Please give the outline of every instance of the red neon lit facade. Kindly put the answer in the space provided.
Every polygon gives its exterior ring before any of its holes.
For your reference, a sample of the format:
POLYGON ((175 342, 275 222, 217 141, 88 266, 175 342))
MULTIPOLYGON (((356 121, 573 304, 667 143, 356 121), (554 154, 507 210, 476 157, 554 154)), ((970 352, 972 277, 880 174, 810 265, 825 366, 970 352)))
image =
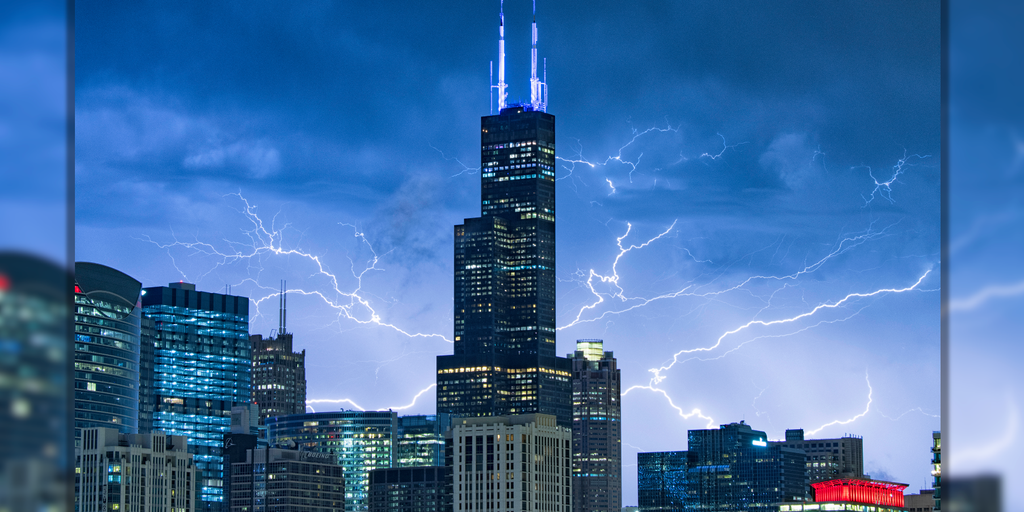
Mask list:
POLYGON ((838 479, 810 484, 814 490, 814 502, 846 502, 897 507, 904 507, 904 497, 903 490, 909 486, 905 484, 869 480, 849 479, 838 479))

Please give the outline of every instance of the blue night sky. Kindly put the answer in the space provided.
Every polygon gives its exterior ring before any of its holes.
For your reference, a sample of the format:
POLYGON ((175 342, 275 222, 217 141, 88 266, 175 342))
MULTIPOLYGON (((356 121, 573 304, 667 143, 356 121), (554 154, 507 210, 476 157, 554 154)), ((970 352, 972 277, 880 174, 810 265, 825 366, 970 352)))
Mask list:
MULTIPOLYGON (((549 110, 557 118, 557 250, 559 354, 572 352, 576 338, 601 338, 618 359, 628 390, 623 399, 623 504, 636 505, 636 452, 686 449, 686 430, 743 420, 777 440, 787 427, 819 432, 812 437, 864 436, 866 471, 874 477, 928 488, 931 431, 939 429, 939 70, 939 3, 931 1, 885 2, 542 2, 538 6, 540 56, 547 59, 549 110)), ((247 295, 254 301, 250 332, 268 334, 277 327, 278 281, 288 279, 289 329, 307 356, 308 395, 317 409, 403 407, 402 413, 433 413, 432 385, 435 355, 452 353, 453 226, 479 214, 479 121, 488 111, 488 62, 497 58, 498 1, 453 3, 387 2, 212 3, 76 2, 75 15, 75 259, 104 263, 153 286, 185 279, 202 290, 247 295)), ((509 99, 528 98, 530 2, 509 0, 505 4, 509 99)))

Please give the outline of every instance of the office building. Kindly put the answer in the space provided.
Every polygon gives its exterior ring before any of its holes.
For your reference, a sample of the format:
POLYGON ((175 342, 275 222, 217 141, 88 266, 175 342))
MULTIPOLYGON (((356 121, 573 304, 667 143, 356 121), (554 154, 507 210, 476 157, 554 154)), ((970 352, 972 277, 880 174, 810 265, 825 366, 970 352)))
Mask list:
POLYGON ((369 512, 447 512, 451 510, 452 502, 450 493, 446 492, 451 476, 451 468, 443 466, 421 466, 417 467, 386 468, 378 469, 370 471, 369 500, 369 512))
POLYGON ((866 479, 835 479, 811 484, 814 495, 813 503, 786 503, 778 505, 780 512, 830 511, 879 512, 905 512, 903 491, 908 485, 897 483, 866 479))
POLYGON ((840 438, 814 439, 805 439, 803 429, 787 429, 785 441, 771 441, 770 445, 804 450, 806 459, 805 463, 810 481, 812 483, 837 479, 855 479, 864 477, 863 437, 848 434, 840 438))
POLYGON ((676 451, 672 452, 637 453, 638 480, 638 492, 639 512, 683 512, 686 494, 688 464, 686 451, 676 451))
POLYGON ((252 347, 253 369, 252 378, 253 400, 259 407, 259 424, 264 426, 266 417, 305 413, 306 407, 305 350, 293 353, 293 334, 286 331, 286 298, 285 285, 283 281, 280 296, 279 327, 276 335, 265 338, 258 334, 249 336, 252 347))
POLYGON ((139 425, 139 384, 141 320, 140 294, 142 287, 139 281, 117 270, 95 263, 75 262, 75 328, 74 413, 76 446, 83 428, 108 427, 123 433, 137 433, 139 425))
POLYGON ((460 418, 454 420, 446 446, 447 466, 452 468, 453 511, 531 512, 570 512, 572 491, 571 464, 571 429, 558 425, 555 416, 538 414, 496 417, 460 418))
POLYGON ((265 447, 244 450, 244 460, 231 463, 230 476, 230 512, 335 512, 344 506, 344 483, 342 470, 333 454, 265 447))
POLYGON ((444 466, 444 453, 445 433, 451 425, 451 416, 443 413, 435 415, 415 415, 398 417, 398 423, 397 446, 395 460, 395 467, 440 466, 444 466))
POLYGON ((246 297, 196 291, 195 285, 187 283, 172 283, 165 287, 148 287, 143 290, 142 302, 144 314, 153 320, 153 378, 152 391, 143 401, 153 405, 152 422, 154 429, 189 438, 189 451, 195 455, 196 481, 199 502, 195 508, 202 512, 219 512, 225 498, 223 494, 224 465, 222 457, 223 437, 230 429, 232 406, 251 403, 251 382, 252 360, 248 330, 249 301, 246 297))
POLYGON ((932 468, 931 475, 933 476, 934 504, 934 510, 941 510, 941 500, 942 496, 941 491, 941 431, 933 431, 932 436, 932 444, 931 448, 932 456, 932 468))
POLYGON ((397 413, 390 411, 344 411, 310 413, 266 418, 268 441, 272 446, 285 446, 302 450, 333 454, 342 468, 345 484, 345 512, 366 512, 369 507, 369 472, 375 469, 393 467, 398 426, 397 413))
POLYGON ((573 512, 617 512, 622 508, 621 487, 621 438, 620 375, 613 353, 603 351, 603 340, 578 340, 575 353, 569 356, 572 365, 573 449, 573 512))
POLYGON ((454 354, 437 358, 437 412, 460 417, 473 417, 538 413, 555 415, 560 426, 572 426, 570 368, 568 359, 555 356, 555 117, 546 112, 546 86, 536 75, 536 25, 534 21, 533 71, 530 103, 508 105, 505 99, 503 34, 500 44, 498 114, 481 118, 481 216, 455 226, 454 329, 454 354))
POLYGON ((934 489, 922 489, 919 494, 910 494, 904 496, 904 507, 907 512, 931 512, 934 508, 934 489))
POLYGON ((724 425, 717 429, 692 430, 688 431, 687 470, 687 493, 683 507, 689 511, 706 510, 761 510, 772 509, 779 503, 804 501, 808 499, 808 482, 804 462, 805 455, 802 450, 779 446, 769 446, 765 432, 754 430, 743 421, 724 425))
POLYGON ((80 446, 75 450, 75 512, 107 512, 111 511, 134 512, 164 511, 169 512, 191 512, 196 510, 195 480, 197 472, 185 437, 169 435, 159 431, 143 434, 123 434, 112 428, 99 427, 82 429, 80 446))

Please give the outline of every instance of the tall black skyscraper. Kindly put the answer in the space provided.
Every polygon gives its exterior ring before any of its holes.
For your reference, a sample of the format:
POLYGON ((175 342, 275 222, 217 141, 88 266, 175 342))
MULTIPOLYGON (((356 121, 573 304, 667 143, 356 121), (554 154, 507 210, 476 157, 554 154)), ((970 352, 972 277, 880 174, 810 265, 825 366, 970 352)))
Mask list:
POLYGON ((571 361, 555 356, 555 118, 546 112, 546 84, 537 78, 536 21, 533 26, 533 66, 530 103, 508 105, 505 101, 503 22, 502 18, 499 67, 498 114, 481 118, 481 217, 467 219, 455 228, 454 355, 437 357, 437 411, 463 417, 539 413, 555 415, 560 426, 571 426, 571 361))

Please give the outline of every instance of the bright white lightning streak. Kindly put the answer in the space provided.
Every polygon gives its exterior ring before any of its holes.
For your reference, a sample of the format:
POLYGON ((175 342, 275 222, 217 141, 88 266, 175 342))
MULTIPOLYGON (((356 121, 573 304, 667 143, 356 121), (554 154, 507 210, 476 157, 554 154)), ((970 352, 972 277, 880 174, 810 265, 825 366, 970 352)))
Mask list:
POLYGON ((923 415, 928 416, 934 418, 941 418, 940 415, 931 414, 924 411, 922 407, 918 407, 909 410, 905 412, 894 418, 889 416, 885 414, 880 411, 877 411, 880 415, 892 421, 899 421, 900 419, 908 414, 915 412, 919 412, 923 415))
POLYGON ((652 132, 679 132, 680 126, 673 128, 670 124, 666 124, 666 128, 652 127, 641 132, 633 128, 633 136, 631 140, 619 148, 616 155, 606 157, 604 161, 595 163, 584 158, 582 154, 582 147, 577 151, 577 159, 567 159, 562 157, 556 156, 556 160, 560 160, 571 165, 562 167, 569 171, 569 174, 557 179, 560 180, 570 177, 575 169, 576 164, 586 165, 592 168, 599 166, 605 166, 611 162, 616 161, 630 166, 630 183, 632 183, 632 174, 636 169, 642 154, 642 152, 635 162, 623 159, 622 152, 643 136, 652 132))
MULTIPOLYGON (((327 269, 320 257, 297 249, 284 249, 282 229, 271 226, 269 230, 256 212, 256 207, 252 205, 239 193, 232 193, 245 203, 243 214, 253 225, 253 229, 244 232, 249 238, 251 242, 247 244, 233 241, 226 241, 228 245, 234 249, 234 253, 223 253, 211 244, 203 242, 181 242, 176 240, 169 244, 161 244, 147 238, 148 241, 163 249, 178 247, 190 249, 196 253, 219 257, 220 261, 202 276, 207 275, 218 267, 242 260, 252 261, 261 256, 268 254, 280 256, 295 256, 312 263, 316 269, 313 275, 326 277, 329 281, 333 292, 348 299, 348 304, 331 299, 319 290, 310 291, 299 289, 287 289, 288 293, 317 296, 329 306, 337 310, 342 317, 363 325, 372 324, 388 328, 411 338, 440 338, 452 344, 448 338, 441 334, 421 333, 411 333, 392 324, 384 323, 369 301, 360 295, 362 291, 362 279, 369 271, 384 271, 376 266, 382 258, 373 251, 372 246, 363 234, 349 224, 340 224, 353 227, 355 231, 354 236, 360 239, 369 249, 373 255, 361 272, 356 273, 354 261, 350 261, 352 274, 358 284, 353 291, 342 291, 337 277, 327 269), (357 308, 367 313, 368 317, 361 318, 357 317, 357 308)), ((256 316, 259 316, 259 305, 265 300, 279 296, 280 292, 276 290, 266 296, 252 300, 256 307, 256 316)), ((267 289, 254 280, 248 278, 261 288, 267 289)))
POLYGON ((614 185, 610 179, 606 178, 606 180, 605 180, 609 186, 611 190, 611 191, 608 195, 610 196, 616 192, 614 185))
POLYGON ((863 197, 865 200, 865 207, 872 202, 875 198, 876 193, 887 200, 892 204, 896 202, 891 198, 892 190, 892 185, 897 181, 899 176, 904 172, 904 167, 912 165, 907 162, 911 158, 923 159, 931 157, 929 155, 923 155, 916 154, 907 156, 904 150, 904 156, 898 160, 893 167, 893 171, 891 177, 886 181, 881 182, 875 177, 871 168, 866 166, 862 166, 854 167, 853 169, 860 167, 867 167, 869 175, 874 182, 875 186, 869 197, 863 197))
MULTIPOLYGON (((361 411, 366 411, 366 409, 360 406, 350 399, 310 399, 306 401, 306 407, 315 412, 311 404, 328 403, 334 404, 345 403, 349 403, 357 409, 361 411)), ((407 409, 413 407, 417 401, 423 394, 436 387, 436 384, 431 384, 418 392, 412 399, 410 403, 405 405, 388 407, 380 410, 391 410, 398 411, 407 409)))
MULTIPOLYGON (((581 323, 598 321, 609 315, 622 314, 657 301, 687 296, 704 298, 723 295, 741 288, 755 280, 772 280, 781 281, 798 279, 801 275, 814 272, 831 259, 857 247, 862 244, 888 235, 887 231, 897 224, 892 224, 879 231, 873 231, 870 227, 863 233, 853 236, 848 236, 836 242, 829 253, 818 260, 791 274, 782 276, 751 276, 738 284, 722 290, 701 293, 690 291, 693 286, 687 286, 679 290, 650 298, 625 297, 624 291, 619 285, 619 277, 617 273, 618 262, 629 250, 642 248, 664 236, 672 230, 677 221, 674 221, 666 231, 638 246, 632 246, 628 249, 623 249, 622 240, 629 235, 631 224, 627 222, 627 232, 616 240, 620 250, 613 263, 611 276, 602 276, 592 269, 585 284, 596 298, 595 302, 582 307, 572 322, 556 329, 562 330, 581 323), (611 283, 619 290, 610 296, 618 298, 623 302, 634 300, 640 301, 620 310, 605 311, 593 318, 583 319, 583 315, 586 311, 594 309, 604 301, 603 294, 594 289, 595 278, 605 283, 611 283)), ((693 255, 687 250, 687 254, 693 255)))
POLYGON ((872 401, 872 395, 873 391, 868 378, 868 374, 866 372, 865 377, 869 391, 868 396, 868 401, 865 410, 861 413, 847 420, 835 420, 824 425, 814 430, 808 431, 806 434, 810 436, 816 434, 827 427, 835 425, 846 425, 864 416, 869 412, 872 401))
POLYGON ((640 385, 634 385, 621 393, 621 397, 625 396, 634 389, 645 389, 654 392, 659 393, 665 397, 671 407, 675 409, 683 419, 689 419, 694 416, 707 421, 707 428, 714 428, 714 422, 712 418, 708 416, 705 416, 699 408, 693 408, 688 414, 680 407, 676 405, 666 391, 651 385, 644 386, 640 385))
POLYGON ((732 335, 756 325, 768 326, 792 323, 811 316, 822 310, 839 308, 848 301, 857 298, 865 298, 887 293, 902 293, 916 289, 930 273, 930 268, 913 285, 903 288, 886 288, 868 292, 854 292, 835 302, 821 304, 808 311, 792 317, 768 321, 760 320, 752 320, 721 335, 712 346, 681 350, 673 355, 673 361, 664 367, 648 370, 653 373, 652 383, 657 384, 666 378, 661 373, 670 369, 678 362, 681 355, 702 352, 710 352, 718 348, 726 337, 732 335))

